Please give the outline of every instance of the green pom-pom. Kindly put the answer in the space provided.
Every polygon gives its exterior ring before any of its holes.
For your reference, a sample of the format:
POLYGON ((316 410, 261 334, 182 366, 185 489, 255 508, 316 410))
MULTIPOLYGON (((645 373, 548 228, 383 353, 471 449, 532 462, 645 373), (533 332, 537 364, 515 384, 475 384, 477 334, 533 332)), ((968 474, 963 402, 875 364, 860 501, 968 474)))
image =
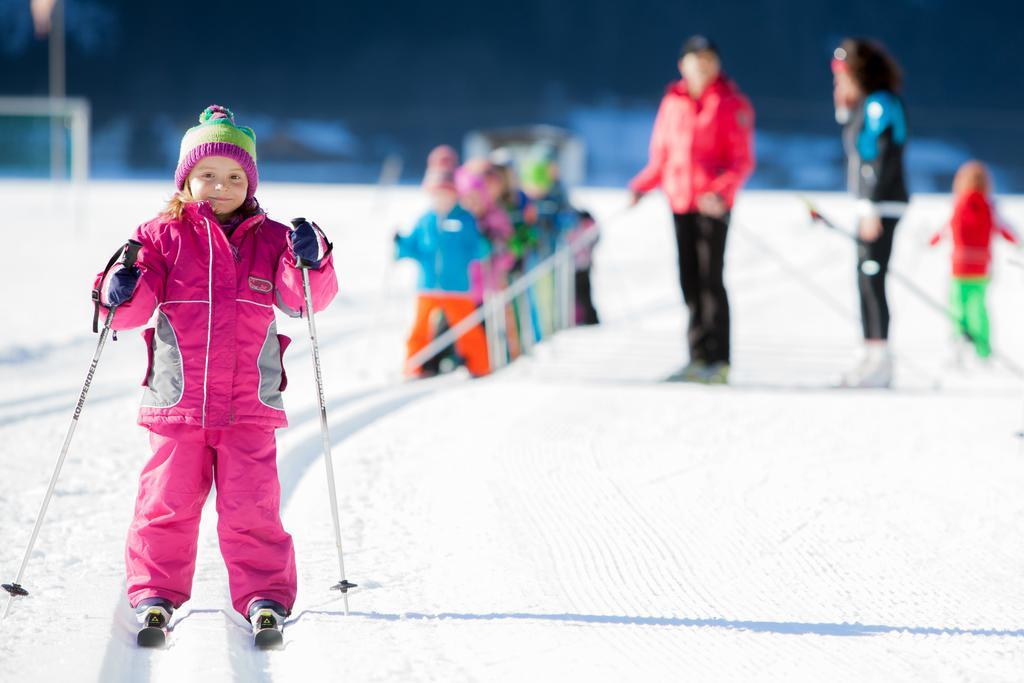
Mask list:
POLYGON ((234 125, 234 116, 229 108, 219 105, 211 105, 204 110, 200 115, 199 120, 199 124, 205 124, 212 121, 216 121, 224 118, 234 125))

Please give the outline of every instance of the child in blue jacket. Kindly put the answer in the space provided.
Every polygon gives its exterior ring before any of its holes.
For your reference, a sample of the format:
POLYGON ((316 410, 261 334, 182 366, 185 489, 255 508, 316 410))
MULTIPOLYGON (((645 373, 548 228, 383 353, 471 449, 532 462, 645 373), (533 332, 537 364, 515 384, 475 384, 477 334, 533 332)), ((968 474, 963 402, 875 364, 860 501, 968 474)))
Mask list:
MULTIPOLYGON (((471 262, 488 257, 489 245, 479 231, 474 217, 458 204, 453 169, 442 165, 429 168, 423 184, 431 196, 432 208, 420 218, 409 234, 395 236, 397 258, 412 258, 420 264, 419 292, 416 317, 407 345, 409 359, 430 343, 432 334, 431 319, 436 311, 442 311, 449 326, 453 327, 476 310, 471 288, 469 271, 471 262)), ((490 370, 485 332, 478 323, 456 341, 455 347, 473 376, 487 375, 490 370)), ((422 367, 406 366, 406 375, 413 377, 421 377, 422 367)))

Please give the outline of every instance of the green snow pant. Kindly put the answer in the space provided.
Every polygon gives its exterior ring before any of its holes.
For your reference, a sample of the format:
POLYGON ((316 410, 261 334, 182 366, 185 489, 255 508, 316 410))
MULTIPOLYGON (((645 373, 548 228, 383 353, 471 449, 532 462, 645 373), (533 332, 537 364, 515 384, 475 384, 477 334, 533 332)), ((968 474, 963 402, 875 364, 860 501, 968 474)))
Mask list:
POLYGON ((991 355, 990 335, 988 315, 985 305, 986 290, 988 285, 988 278, 969 278, 953 277, 950 296, 950 312, 957 334, 967 336, 973 344, 978 357, 985 358, 991 355))

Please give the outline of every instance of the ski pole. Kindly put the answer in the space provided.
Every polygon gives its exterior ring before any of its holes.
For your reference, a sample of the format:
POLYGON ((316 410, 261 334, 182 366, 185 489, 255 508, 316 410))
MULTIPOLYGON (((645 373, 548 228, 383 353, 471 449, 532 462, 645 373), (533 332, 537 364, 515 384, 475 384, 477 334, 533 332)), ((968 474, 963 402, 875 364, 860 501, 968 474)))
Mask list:
MULTIPOLYGON (((898 271, 889 268, 887 272, 905 286, 926 305, 949 318, 954 318, 948 308, 930 296, 915 283, 898 271)), ((826 227, 846 237, 859 246, 866 246, 872 243, 857 235, 841 228, 824 215, 820 213, 814 205, 807 199, 803 198, 811 215, 812 221, 820 223, 826 227)), ((964 331, 969 341, 973 341, 968 332, 964 331)), ((877 268, 877 262, 871 262, 877 268)))
MULTIPOLYGON (((6 619, 16 597, 29 595, 28 591, 21 585, 31 553, 37 540, 41 527, 70 446, 71 441, 80 417, 111 327, 117 306, 111 306, 108 312, 81 392, 55 466, 17 575, 13 582, 1 586, 9 595, 1 620, 6 619)), ((120 258, 124 267, 129 268, 134 265, 142 244, 134 240, 130 240, 108 261, 107 270, 120 258)), ((99 287, 92 293, 95 300, 99 304, 99 287)))
MULTIPOLYGON (((327 419, 325 399, 309 276, 309 269, 312 264, 298 257, 296 265, 301 269, 307 319, 308 323, 319 407, 323 454, 326 470, 330 504, 341 579, 331 590, 338 590, 343 594, 345 614, 349 615, 349 608, 347 591, 357 585, 347 581, 345 571, 333 465, 327 419)), ((296 218, 290 221, 295 229, 307 221, 303 218, 296 218)))
POLYGON ((795 265, 787 259, 777 250, 770 246, 768 242, 758 237, 753 229, 748 229, 745 223, 739 222, 734 217, 731 221, 732 229, 738 228, 740 233, 753 243, 760 251, 766 254, 776 262, 782 270, 803 286, 806 291, 821 301, 831 310, 841 317, 856 324, 861 323, 858 315, 844 305, 824 288, 817 284, 795 265))
MULTIPOLYGON (((961 332, 967 341, 973 344, 975 340, 969 331, 963 319, 958 320, 956 316, 944 305, 933 298, 913 281, 900 272, 889 268, 888 273, 905 287, 923 303, 946 318, 958 324, 961 332)), ((812 221, 817 222, 851 240, 859 246, 871 244, 857 235, 841 228, 820 212, 811 201, 806 198, 802 198, 809 211, 812 221)), ((993 349, 992 356, 1002 362, 1010 372, 1019 377, 1024 377, 1024 371, 1015 363, 1002 354, 997 353, 993 349)))
MULTIPOLYGON (((817 284, 786 258, 777 250, 773 248, 764 240, 757 237, 754 230, 733 218, 731 222, 732 229, 739 229, 740 233, 757 246, 759 250, 766 254, 776 262, 782 270, 803 286, 806 291, 821 301, 831 310, 844 319, 859 326, 861 321, 858 314, 849 309, 825 289, 817 284)), ((934 384, 937 380, 923 369, 903 356, 899 356, 901 363, 923 376, 934 384)))

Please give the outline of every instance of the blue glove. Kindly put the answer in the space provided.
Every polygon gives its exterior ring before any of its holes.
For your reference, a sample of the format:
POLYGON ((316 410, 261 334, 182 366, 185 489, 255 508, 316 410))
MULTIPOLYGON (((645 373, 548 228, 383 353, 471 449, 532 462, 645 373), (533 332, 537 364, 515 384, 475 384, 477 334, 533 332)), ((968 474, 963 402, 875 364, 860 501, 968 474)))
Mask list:
POLYGON ((119 263, 108 273, 102 289, 101 302, 108 307, 118 306, 130 300, 136 290, 141 274, 140 270, 136 265, 126 268, 119 263))
POLYGON ((289 234, 289 240, 291 248, 296 260, 300 265, 318 269, 323 259, 330 253, 332 246, 327 240, 321 229, 314 223, 309 222, 302 218, 298 218, 291 220, 294 228, 289 234))

